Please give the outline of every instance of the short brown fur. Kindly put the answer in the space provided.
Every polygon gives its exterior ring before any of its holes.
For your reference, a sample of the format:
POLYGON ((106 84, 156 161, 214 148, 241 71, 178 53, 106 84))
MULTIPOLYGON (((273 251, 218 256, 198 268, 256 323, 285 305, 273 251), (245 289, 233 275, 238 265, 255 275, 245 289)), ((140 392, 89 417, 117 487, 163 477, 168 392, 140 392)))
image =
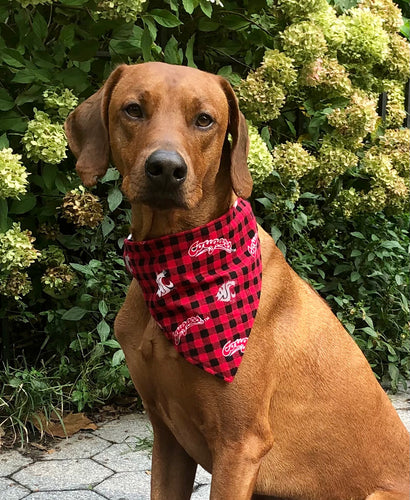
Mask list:
MULTIPOLYGON (((155 500, 184 500, 190 498, 197 463, 212 473, 211 500, 287 499, 316 500, 409 500, 408 434, 360 350, 324 302, 288 265, 268 234, 259 227, 263 266, 263 286, 259 308, 243 361, 233 382, 229 384, 189 364, 176 353, 150 315, 137 282, 133 280, 124 304, 116 319, 115 333, 124 351, 131 375, 154 428, 151 498, 155 500)), ((110 157, 123 176, 123 189, 132 206, 132 235, 135 240, 148 239, 202 225, 226 212, 236 196, 249 197, 252 184, 246 165, 248 143, 245 123, 230 85, 222 78, 190 68, 171 66, 159 62, 131 66, 121 66, 114 71, 102 89, 78 107, 68 118, 66 126, 70 147, 78 159, 77 170, 86 185, 93 185, 106 171, 110 157), (176 150, 188 166, 188 174, 176 206, 156 208, 144 177, 144 164, 148 156, 158 148, 176 150), (128 102, 144 103, 144 119, 131 121, 123 112, 128 102), (211 114, 216 121, 208 131, 200 130, 194 125, 195 117, 201 110, 211 114), (228 132, 232 137, 231 145, 227 139, 228 132)))

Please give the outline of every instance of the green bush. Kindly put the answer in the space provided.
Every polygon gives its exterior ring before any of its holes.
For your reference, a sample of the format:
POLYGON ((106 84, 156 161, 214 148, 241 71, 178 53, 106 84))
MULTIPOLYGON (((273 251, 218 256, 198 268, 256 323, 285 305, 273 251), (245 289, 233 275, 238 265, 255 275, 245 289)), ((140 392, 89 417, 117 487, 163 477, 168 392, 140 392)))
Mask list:
MULTIPOLYGON (((409 168, 408 164, 409 130, 404 128, 406 84, 409 78, 408 45, 410 9, 404 0, 398 2, 405 16, 391 0, 311 0, 304 2, 293 0, 212 1, 204 0, 0 0, 0 112, 0 309, 2 358, 9 368, 1 378, 6 385, 16 378, 12 373, 42 373, 44 383, 52 387, 57 379, 63 387, 64 403, 76 409, 90 408, 132 387, 121 349, 112 334, 113 319, 123 300, 129 280, 121 259, 122 239, 126 236, 131 214, 122 194, 118 172, 112 167, 91 194, 82 187, 74 171, 74 159, 68 151, 62 123, 77 104, 96 91, 117 64, 156 60, 193 66, 225 76, 233 84, 250 127, 251 146, 249 164, 254 180, 253 206, 260 222, 270 232, 295 269, 323 295, 365 353, 378 377, 394 389, 409 376, 408 285, 407 273, 409 168), (382 116, 377 102, 384 91, 388 93, 386 116, 382 116)), ((6 413, 0 408, 0 422, 16 414, 9 391, 6 413)), ((38 397, 35 411, 54 405, 38 397)))

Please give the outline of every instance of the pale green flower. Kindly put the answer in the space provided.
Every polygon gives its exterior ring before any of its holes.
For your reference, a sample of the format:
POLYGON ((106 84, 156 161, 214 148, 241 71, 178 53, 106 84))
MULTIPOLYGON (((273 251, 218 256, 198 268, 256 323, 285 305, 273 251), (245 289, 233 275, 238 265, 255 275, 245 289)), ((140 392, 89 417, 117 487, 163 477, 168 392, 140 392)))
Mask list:
POLYGON ((331 59, 324 57, 303 66, 299 80, 299 85, 317 89, 321 96, 332 97, 344 96, 349 97, 352 93, 352 84, 344 67, 338 63, 337 59, 331 59))
POLYGON ((45 264, 51 267, 58 266, 64 263, 65 259, 64 253, 61 247, 54 245, 50 245, 43 249, 42 248, 41 254, 40 261, 45 264))
POLYGON ((410 129, 406 128, 393 130, 389 129, 384 132, 383 136, 379 137, 379 145, 375 147, 383 154, 387 155, 391 160, 394 167, 404 179, 408 179, 410 176, 410 163, 409 159, 410 143, 410 129))
POLYGON ((410 44, 401 36, 397 34, 394 34, 389 36, 389 53, 382 68, 387 78, 401 81, 406 83, 410 77, 410 44))
POLYGON ((266 144, 260 136, 256 127, 248 123, 248 126, 250 145, 247 162, 254 184, 254 189, 257 191, 263 189, 263 184, 272 172, 272 166, 273 164, 272 157, 266 144))
POLYGON ((21 164, 21 155, 17 154, 14 154, 11 148, 5 148, 0 151, 0 198, 17 198, 26 192, 28 182, 27 180, 28 174, 25 167, 21 164))
POLYGON ((16 270, 13 270, 8 276, 4 278, 0 278, 0 294, 5 296, 14 298, 16 300, 20 300, 22 296, 24 296, 31 291, 32 287, 31 285, 31 281, 27 273, 16 270))
POLYGON ((369 64, 379 64, 384 62, 389 53, 389 35, 383 28, 383 23, 382 19, 367 8, 353 8, 348 11, 341 17, 346 27, 346 36, 345 41, 340 49, 341 54, 346 61, 357 62, 364 65, 369 64))
POLYGON ((277 4, 280 10, 290 19, 309 18, 311 14, 322 10, 328 5, 326 0, 305 0, 302 2, 299 0, 278 0, 277 4))
POLYGON ((328 115, 328 121, 347 142, 350 142, 352 147, 357 147, 368 134, 374 132, 378 123, 379 117, 376 110, 377 106, 376 102, 368 97, 362 92, 357 91, 352 96, 350 102, 345 109, 337 108, 328 115))
POLYGON ((293 64, 293 60, 283 53, 278 50, 266 49, 263 60, 260 68, 263 74, 263 78, 267 81, 271 81, 279 85, 283 86, 286 90, 293 87, 297 80, 297 72, 293 64))
POLYGON ((319 187, 328 187, 334 178, 344 173, 348 170, 358 165, 358 159, 357 155, 346 148, 333 135, 328 134, 323 137, 322 145, 319 151, 318 159, 319 165, 318 172, 318 183, 319 187))
POLYGON ((386 117, 384 124, 386 128, 398 128, 402 126, 406 117, 405 104, 405 87, 403 83, 390 80, 385 82, 384 89, 387 93, 386 117))
POLYGON ((402 13, 399 7, 391 0, 363 0, 359 3, 358 7, 362 9, 366 9, 367 8, 381 19, 383 27, 385 30, 393 33, 398 31, 403 23, 402 13))
POLYGON ((384 154, 374 154, 370 149, 366 154, 362 161, 362 171, 371 176, 373 185, 380 186, 384 188, 389 193, 390 197, 405 198, 408 196, 408 189, 404 179, 399 174, 393 166, 391 158, 384 154))
POLYGON ((288 26, 281 35, 283 51, 298 64, 301 65, 317 59, 324 56, 328 49, 324 35, 320 27, 309 21, 302 21, 288 26))
POLYGON ((312 13, 308 19, 320 28, 326 40, 329 49, 335 57, 337 49, 344 43, 346 34, 346 27, 342 19, 338 17, 334 8, 325 2, 326 4, 319 11, 312 13))
POLYGON ((40 255, 39 251, 34 248, 32 243, 36 240, 28 230, 22 231, 19 223, 13 223, 13 227, 4 233, 0 233, 0 269, 7 272, 16 269, 23 269, 29 267, 40 255))
POLYGON ((47 293, 52 292, 60 293, 65 292, 71 290, 74 286, 76 282, 76 275, 74 271, 67 265, 63 264, 58 266, 47 269, 45 273, 41 278, 41 282, 43 285, 47 293))
POLYGON ((65 119, 68 115, 78 104, 78 99, 69 88, 62 89, 55 87, 51 87, 43 92, 43 97, 46 110, 47 109, 56 109, 60 117, 65 119))
POLYGON ((106 19, 123 19, 127 22, 135 22, 136 18, 139 17, 143 10, 145 4, 148 0, 100 0, 97 4, 97 14, 106 19))
POLYGON ((28 158, 30 158, 34 161, 43 161, 52 164, 59 164, 66 156, 66 150, 67 142, 64 131, 63 126, 52 122, 49 116, 44 112, 35 110, 35 117, 28 124, 27 130, 22 140, 28 158))
POLYGON ((285 180, 297 180, 303 177, 311 171, 318 167, 318 163, 315 157, 309 154, 309 152, 304 149, 300 143, 289 142, 277 145, 272 151, 273 165, 273 169, 279 173, 285 180))

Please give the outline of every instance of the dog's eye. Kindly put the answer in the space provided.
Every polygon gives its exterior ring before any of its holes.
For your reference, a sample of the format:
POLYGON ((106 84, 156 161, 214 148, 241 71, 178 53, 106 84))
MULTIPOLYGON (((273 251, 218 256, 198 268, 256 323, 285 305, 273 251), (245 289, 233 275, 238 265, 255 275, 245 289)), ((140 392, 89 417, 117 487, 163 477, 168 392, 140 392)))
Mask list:
POLYGON ((133 104, 129 104, 125 109, 125 111, 130 117, 135 118, 142 118, 143 116, 142 110, 141 107, 137 104, 135 103, 131 103, 133 104))
POLYGON ((197 118, 196 123, 197 126, 202 128, 206 128, 210 126, 213 122, 213 121, 212 117, 205 113, 201 113, 197 118))

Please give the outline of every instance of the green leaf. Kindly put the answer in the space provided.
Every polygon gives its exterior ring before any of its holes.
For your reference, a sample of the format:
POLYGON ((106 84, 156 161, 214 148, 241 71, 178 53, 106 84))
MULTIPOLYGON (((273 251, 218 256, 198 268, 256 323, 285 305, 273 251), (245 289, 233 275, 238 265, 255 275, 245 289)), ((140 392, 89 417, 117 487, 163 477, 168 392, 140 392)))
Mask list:
POLYGON ((20 83, 24 84, 36 82, 49 83, 52 77, 50 71, 46 69, 32 68, 24 68, 26 69, 19 70, 16 74, 12 80, 13 83, 20 83))
POLYGON ((363 327, 361 330, 368 334, 370 336, 374 338, 378 338, 378 334, 377 333, 373 328, 369 327, 363 327))
POLYGON ((0 136, 0 150, 9 147, 9 141, 7 135, 8 134, 4 134, 0 136))
POLYGON ((192 14, 195 9, 199 4, 199 0, 183 0, 182 2, 185 10, 188 14, 192 14))
POLYGON ((14 49, 8 48, 6 48, 1 51, 1 60, 8 65, 15 68, 22 68, 26 67, 27 63, 28 63, 20 53, 20 52, 14 49))
POLYGON ((89 85, 88 74, 80 69, 76 67, 72 67, 64 70, 57 75, 56 74, 56 78, 63 83, 66 87, 70 88, 79 93, 83 92, 89 85))
POLYGON ((206 16, 210 18, 212 15, 212 5, 209 1, 205 0, 200 0, 199 4, 202 11, 206 16))
POLYGON ((85 4, 90 0, 60 0, 60 2, 62 5, 66 5, 72 7, 74 7, 81 6, 85 4))
POLYGON ((0 111, 8 111, 14 107, 14 101, 6 89, 2 88, 0 88, 0 111))
POLYGON ((181 65, 183 61, 183 55, 182 50, 178 49, 178 43, 176 39, 172 36, 167 43, 164 49, 164 59, 166 63, 172 64, 181 65))
POLYGON ((8 211, 8 204, 6 199, 4 199, 0 198, 0 233, 4 233, 8 228, 7 229, 8 211))
POLYGON ((110 218, 111 217, 106 216, 103 221, 101 225, 102 232, 104 237, 105 237, 114 229, 115 225, 114 221, 110 218))
POLYGON ((75 61, 86 61, 94 57, 99 47, 99 43, 98 40, 86 39, 86 40, 75 43, 71 49, 69 53, 69 58, 75 61))
POLYGON ((336 276, 342 273, 351 269, 351 266, 347 264, 338 264, 334 269, 334 276, 336 276))
POLYGON ((198 27, 199 31, 206 32, 211 32, 216 30, 220 27, 220 23, 211 20, 203 17, 201 17, 198 22, 198 27))
POLYGON ((145 62, 153 60, 152 59, 151 51, 153 40, 149 28, 146 26, 143 33, 141 40, 141 47, 143 55, 143 58, 145 62))
POLYGON ((250 25, 250 21, 246 19, 245 19, 241 16, 234 14, 230 14, 228 15, 224 15, 222 18, 222 24, 228 28, 228 29, 236 31, 241 29, 250 25))
POLYGON ((81 274, 85 274, 87 276, 92 276, 93 274, 93 272, 88 266, 75 263, 70 263, 70 266, 77 271, 83 273, 81 274))
POLYGON ((117 349, 121 349, 119 342, 114 339, 110 339, 103 342, 104 346, 107 346, 111 348, 117 349))
POLYGON ((194 56, 193 51, 195 39, 195 34, 193 34, 190 38, 187 43, 185 54, 187 61, 188 66, 195 68, 197 68, 197 66, 194 61, 194 56))
POLYGON ((366 239, 364 235, 360 232, 351 232, 350 234, 354 237, 356 238, 365 240, 366 239))
POLYGON ((169 28, 173 28, 182 24, 182 23, 175 15, 168 11, 164 9, 154 9, 148 13, 154 18, 156 22, 162 26, 169 28))
POLYGON ((21 115, 16 112, 11 110, 11 111, 1 113, 0 118, 0 130, 9 131, 24 132, 27 127, 27 123, 25 119, 21 115))
POLYGON ((13 200, 9 212, 13 214, 23 214, 28 212, 34 208, 36 204, 36 197, 33 193, 28 193, 24 195, 18 200, 13 200))
POLYGON ((114 353, 111 364, 113 365, 111 366, 118 366, 125 358, 125 356, 122 350, 119 350, 114 353))
POLYGON ((80 307, 76 306, 74 306, 64 313, 62 317, 63 320, 72 321, 78 321, 82 319, 88 311, 80 307))
POLYGON ((100 321, 97 326, 97 331, 100 337, 101 342, 105 342, 108 337, 110 333, 110 327, 107 322, 104 319, 100 321))
POLYGON ((361 278, 361 274, 359 272, 355 271, 353 271, 350 276, 350 280, 351 282, 355 282, 359 280, 361 278))
POLYGON ((70 48, 74 45, 75 33, 75 25, 73 24, 68 24, 70 25, 63 26, 60 33, 59 39, 63 45, 69 48, 70 48))
POLYGON ((113 186, 115 187, 111 188, 108 194, 108 203, 110 211, 113 212, 121 203, 123 199, 123 195, 119 188, 117 186, 113 186))
POLYGON ((99 301, 98 307, 101 314, 104 318, 107 314, 108 312, 108 307, 104 299, 103 299, 99 301))
POLYGON ((47 37, 48 30, 48 26, 46 21, 42 15, 37 11, 33 19, 32 24, 32 29, 35 35, 42 41, 47 37))

